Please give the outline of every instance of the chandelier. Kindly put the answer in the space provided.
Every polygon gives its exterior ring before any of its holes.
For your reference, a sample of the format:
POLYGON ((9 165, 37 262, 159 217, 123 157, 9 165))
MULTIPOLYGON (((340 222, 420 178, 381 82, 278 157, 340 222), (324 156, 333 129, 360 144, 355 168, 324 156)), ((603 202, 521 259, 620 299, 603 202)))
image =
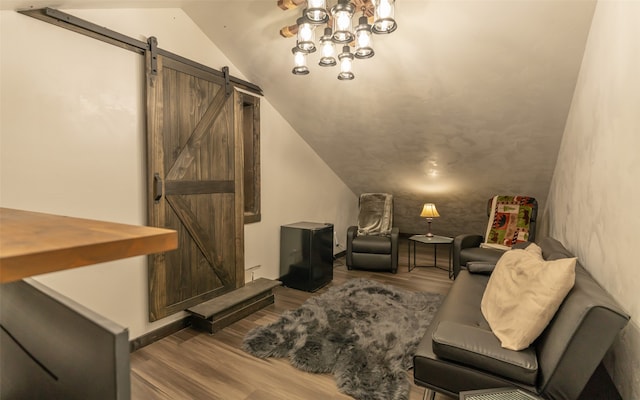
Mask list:
POLYGON ((322 67, 331 67, 340 64, 339 80, 352 80, 355 76, 352 70, 353 59, 365 59, 373 57, 372 34, 388 34, 396 30, 397 26, 394 16, 395 0, 339 0, 331 7, 327 7, 327 0, 278 0, 278 6, 284 10, 296 8, 302 5, 306 5, 295 24, 281 29, 280 33, 284 38, 296 37, 296 46, 292 48, 294 63, 292 73, 296 75, 306 75, 310 73, 307 63, 307 57, 319 48, 320 57, 318 64, 322 67), (316 41, 316 29, 326 25, 320 38, 316 41), (361 13, 357 25, 353 28, 353 18, 356 13, 361 13), (340 52, 336 55, 336 45, 340 52))

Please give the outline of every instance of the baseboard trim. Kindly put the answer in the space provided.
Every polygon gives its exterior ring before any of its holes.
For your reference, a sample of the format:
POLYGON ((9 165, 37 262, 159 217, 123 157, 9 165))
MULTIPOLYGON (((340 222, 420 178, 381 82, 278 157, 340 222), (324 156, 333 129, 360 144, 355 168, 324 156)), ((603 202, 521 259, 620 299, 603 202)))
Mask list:
POLYGON ((130 354, 165 337, 175 333, 191 325, 191 316, 185 316, 184 318, 177 320, 145 334, 134 339, 129 342, 130 354))

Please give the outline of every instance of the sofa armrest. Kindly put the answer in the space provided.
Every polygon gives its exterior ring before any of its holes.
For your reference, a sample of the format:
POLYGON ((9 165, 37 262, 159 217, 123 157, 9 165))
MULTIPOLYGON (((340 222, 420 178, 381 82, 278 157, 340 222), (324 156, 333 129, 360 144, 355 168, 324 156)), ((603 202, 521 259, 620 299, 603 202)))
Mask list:
POLYGON ((480 261, 471 261, 466 264, 467 269, 470 273, 479 274, 483 274, 490 275, 494 270, 496 265, 495 263, 480 261))
POLYGON ((479 235, 466 234, 462 235, 459 235, 454 238, 453 245, 453 269, 454 277, 457 276, 462 266, 460 259, 460 251, 463 249, 473 247, 479 247, 483 240, 483 236, 479 235))
POLYGON ((470 234, 462 234, 464 235, 459 235, 454 238, 454 246, 457 246, 460 250, 465 248, 474 247, 479 247, 481 243, 482 243, 484 239, 482 235, 470 234))
POLYGON ((397 273, 398 265, 398 247, 399 231, 399 227, 393 227, 391 231, 391 268, 393 274, 397 273))
POLYGON ((349 226, 347 230, 346 245, 346 264, 349 269, 353 264, 352 248, 353 240, 357 235, 357 230, 358 230, 357 226, 349 226))
POLYGON ((447 320, 443 320, 437 325, 432 334, 432 351, 439 357, 463 364, 530 385, 535 385, 538 371, 537 355, 533 346, 521 351, 515 351, 502 348, 498 339, 491 331, 474 326, 447 320))

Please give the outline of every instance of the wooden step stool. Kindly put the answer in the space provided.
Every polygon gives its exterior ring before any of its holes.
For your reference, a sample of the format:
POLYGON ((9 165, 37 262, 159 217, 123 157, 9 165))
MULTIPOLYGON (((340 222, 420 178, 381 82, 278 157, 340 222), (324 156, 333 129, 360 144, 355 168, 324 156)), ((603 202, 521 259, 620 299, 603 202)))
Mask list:
POLYGON ((186 310, 191 314, 191 323, 194 328, 203 330, 212 334, 237 321, 269 305, 274 303, 274 299, 273 288, 282 285, 281 281, 259 278, 254 281, 248 283, 243 287, 192 307, 186 310))

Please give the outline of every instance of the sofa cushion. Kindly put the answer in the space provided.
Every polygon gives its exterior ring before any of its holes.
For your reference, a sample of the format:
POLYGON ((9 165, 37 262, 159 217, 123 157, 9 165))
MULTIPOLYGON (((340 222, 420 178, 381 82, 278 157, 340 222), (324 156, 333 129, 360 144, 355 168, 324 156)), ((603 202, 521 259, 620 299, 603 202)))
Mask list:
POLYGON ((482 312, 493 332, 501 342, 502 347, 513 350, 522 350, 527 348, 543 331, 574 284, 576 258, 565 258, 546 262, 542 257, 540 248, 536 244, 532 244, 524 250, 517 249, 508 251, 500 258, 490 278, 482 298, 481 307, 482 312))
POLYGON ((478 327, 446 320, 439 322, 432 334, 433 352, 440 357, 454 361, 493 373, 531 385, 535 385, 538 371, 538 365, 536 353, 532 347, 522 351, 514 351, 502 348, 500 343, 494 334, 489 330, 478 327))

